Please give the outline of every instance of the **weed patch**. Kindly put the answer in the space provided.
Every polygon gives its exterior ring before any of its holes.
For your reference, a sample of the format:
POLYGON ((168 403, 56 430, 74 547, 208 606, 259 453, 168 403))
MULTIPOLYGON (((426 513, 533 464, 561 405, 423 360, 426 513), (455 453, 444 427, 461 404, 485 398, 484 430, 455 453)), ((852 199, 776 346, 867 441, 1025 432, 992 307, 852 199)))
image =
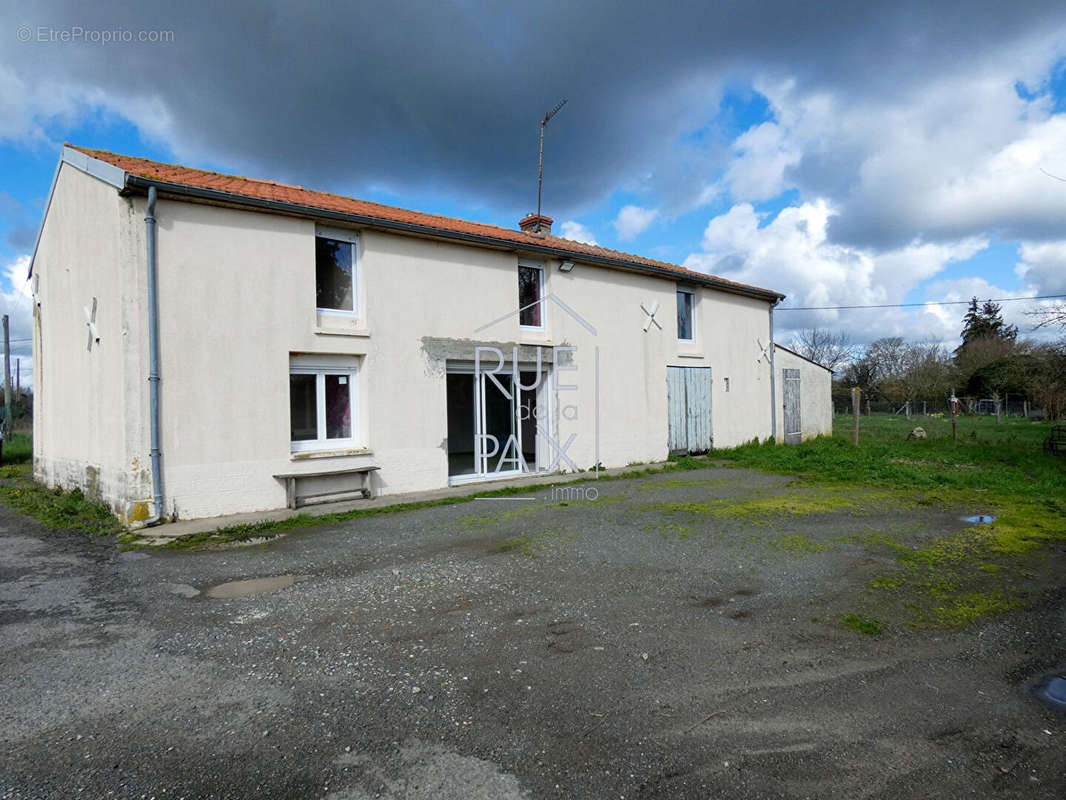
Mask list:
POLYGON ((28 463, 0 467, 0 501, 17 511, 54 528, 76 530, 95 535, 116 535, 123 529, 107 505, 86 497, 80 490, 66 491, 59 489, 49 489, 33 480, 28 463))
POLYGON ((852 613, 844 615, 841 620, 845 626, 859 633, 870 635, 879 635, 885 630, 884 625, 876 620, 857 614, 852 613))

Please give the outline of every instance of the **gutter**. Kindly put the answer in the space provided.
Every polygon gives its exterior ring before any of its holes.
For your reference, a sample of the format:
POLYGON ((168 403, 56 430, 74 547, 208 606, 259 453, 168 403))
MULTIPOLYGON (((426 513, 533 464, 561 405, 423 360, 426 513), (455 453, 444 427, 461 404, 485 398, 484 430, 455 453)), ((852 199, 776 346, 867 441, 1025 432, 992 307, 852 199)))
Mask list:
POLYGON ((159 386, 160 381, 159 360, 157 259, 157 230, 155 214, 157 192, 155 186, 149 186, 147 195, 146 218, 146 245, 148 312, 149 358, 150 450, 154 515, 143 522, 146 527, 162 522, 164 501, 161 468, 159 386))
POLYGON ((772 302, 769 308, 769 329, 770 341, 769 345, 770 363, 771 425, 771 437, 775 444, 778 442, 777 429, 776 400, 776 377, 775 360, 774 319, 773 315, 774 309, 781 299, 772 302))
POLYGON ((127 173, 125 183, 127 188, 162 191, 174 196, 199 199, 281 213, 344 222, 405 233, 463 242, 509 250, 519 250, 552 256, 566 256, 585 263, 653 274, 679 281, 695 282, 729 293, 753 297, 775 303, 784 299, 784 295, 777 292, 755 288, 745 288, 711 277, 680 273, 664 268, 542 244, 533 241, 520 243, 511 240, 476 234, 445 230, 433 227, 363 215, 332 211, 315 207, 232 194, 227 192, 154 180, 127 173))

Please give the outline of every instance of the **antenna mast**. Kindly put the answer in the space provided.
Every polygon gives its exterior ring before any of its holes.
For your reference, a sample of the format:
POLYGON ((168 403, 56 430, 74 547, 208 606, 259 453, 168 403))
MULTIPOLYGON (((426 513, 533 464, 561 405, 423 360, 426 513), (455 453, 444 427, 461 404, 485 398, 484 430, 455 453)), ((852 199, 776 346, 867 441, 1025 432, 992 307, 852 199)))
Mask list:
POLYGON ((541 213, 541 200, 543 168, 543 149, 545 128, 547 124, 568 101, 564 99, 550 111, 546 113, 540 124, 540 142, 538 166, 538 178, 537 225, 536 229, 539 234, 541 227, 540 219, 541 213))

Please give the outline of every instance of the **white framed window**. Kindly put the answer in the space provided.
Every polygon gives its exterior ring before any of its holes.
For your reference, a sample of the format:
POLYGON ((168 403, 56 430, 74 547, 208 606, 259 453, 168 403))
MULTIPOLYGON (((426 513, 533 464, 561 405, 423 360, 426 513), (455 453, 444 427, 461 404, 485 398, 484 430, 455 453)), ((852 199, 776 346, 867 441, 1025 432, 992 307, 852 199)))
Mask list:
POLYGON ((544 303, 545 273, 543 265, 526 262, 520 262, 518 268, 519 323, 521 328, 538 329, 544 329, 544 303))
POLYGON ((317 226, 315 240, 316 288, 316 307, 321 312, 358 316, 360 305, 358 263, 358 233, 350 230, 317 226))
POLYGON ((679 341, 686 342, 691 342, 695 340, 695 295, 692 291, 678 288, 677 293, 677 333, 679 341))
POLYGON ((289 393, 290 397, 290 439, 292 452, 326 449, 352 448, 358 446, 358 360, 348 356, 307 355, 290 357, 289 393))

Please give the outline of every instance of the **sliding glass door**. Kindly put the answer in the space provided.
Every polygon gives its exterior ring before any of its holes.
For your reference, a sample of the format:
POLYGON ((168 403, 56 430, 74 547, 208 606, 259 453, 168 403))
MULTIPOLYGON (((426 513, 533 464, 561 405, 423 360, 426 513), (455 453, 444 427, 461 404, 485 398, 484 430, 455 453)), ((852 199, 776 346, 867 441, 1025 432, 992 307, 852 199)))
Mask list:
POLYGON ((450 367, 447 376, 448 451, 449 477, 454 482, 466 480, 509 476, 538 471, 538 428, 547 422, 545 381, 544 374, 538 386, 536 371, 522 370, 517 385, 511 372, 477 375, 471 370, 450 367))

